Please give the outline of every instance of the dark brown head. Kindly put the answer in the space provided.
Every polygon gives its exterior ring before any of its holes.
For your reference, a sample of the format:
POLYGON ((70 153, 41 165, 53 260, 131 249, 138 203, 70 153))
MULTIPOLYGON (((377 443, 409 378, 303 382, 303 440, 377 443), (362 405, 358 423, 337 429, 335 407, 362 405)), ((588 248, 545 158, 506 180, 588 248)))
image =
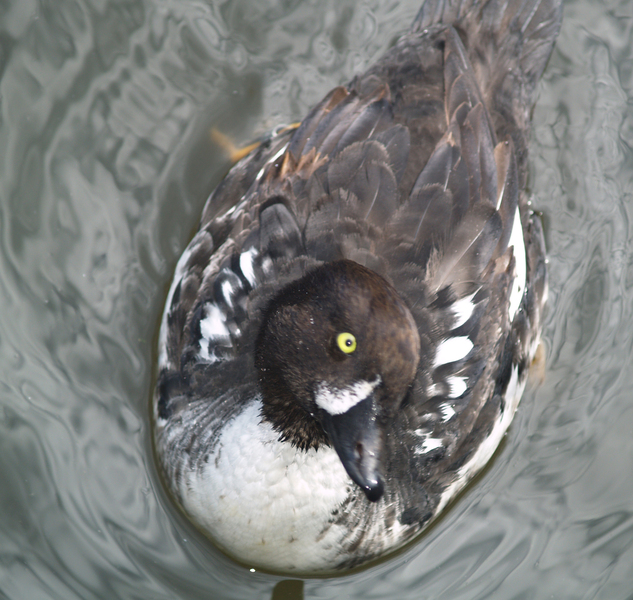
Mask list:
POLYGON ((378 500, 382 494, 381 457, 385 427, 397 412, 413 380, 419 361, 420 342, 416 326, 410 312, 394 288, 376 273, 352 261, 343 260, 324 264, 283 289, 272 301, 264 317, 256 347, 256 361, 263 397, 263 416, 287 439, 300 448, 318 447, 321 443, 332 444, 351 478, 362 488, 370 500, 378 500))

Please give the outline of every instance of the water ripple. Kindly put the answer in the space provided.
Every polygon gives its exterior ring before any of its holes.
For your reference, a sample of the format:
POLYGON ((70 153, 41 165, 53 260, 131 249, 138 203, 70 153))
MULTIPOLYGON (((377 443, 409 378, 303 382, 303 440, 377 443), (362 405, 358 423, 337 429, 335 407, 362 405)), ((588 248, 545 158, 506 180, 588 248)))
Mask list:
MULTIPOLYGON (((223 556, 179 513, 163 490, 153 462, 147 418, 157 322, 173 267, 196 224, 204 201, 229 165, 207 133, 214 125, 241 143, 279 123, 296 121, 334 85, 347 80, 381 54, 417 11, 417 3, 292 0, 59 0, 53 3, 14 0, 0 4, 0 433, 0 594, 10 598, 270 598, 280 578, 252 572, 223 556)), ((544 336, 549 361, 544 381, 529 391, 501 450, 489 468, 424 537, 392 559, 345 577, 305 581, 306 598, 611 598, 629 598, 633 556, 633 404, 633 256, 631 218, 633 203, 633 27, 628 0, 569 0, 560 40, 540 87, 530 159, 533 205, 544 213, 550 261, 550 304, 544 336)))

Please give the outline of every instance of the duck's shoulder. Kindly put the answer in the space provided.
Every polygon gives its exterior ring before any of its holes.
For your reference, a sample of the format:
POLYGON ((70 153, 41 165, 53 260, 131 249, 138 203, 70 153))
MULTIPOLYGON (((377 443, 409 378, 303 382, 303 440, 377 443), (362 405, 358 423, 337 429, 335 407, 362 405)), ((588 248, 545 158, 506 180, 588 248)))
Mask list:
POLYGON ((296 228, 279 207, 267 211, 265 206, 259 206, 259 214, 254 214, 253 194, 262 170, 274 161, 286 148, 294 127, 284 127, 262 139, 256 149, 236 164, 213 192, 206 203, 199 228, 178 261, 165 306, 159 344, 159 369, 178 370, 193 362, 211 364, 231 357, 240 341, 246 339, 242 328, 247 324, 249 313, 244 309, 247 298, 269 275, 271 259, 275 252, 283 252, 283 246, 288 245, 288 254, 296 243, 296 228))

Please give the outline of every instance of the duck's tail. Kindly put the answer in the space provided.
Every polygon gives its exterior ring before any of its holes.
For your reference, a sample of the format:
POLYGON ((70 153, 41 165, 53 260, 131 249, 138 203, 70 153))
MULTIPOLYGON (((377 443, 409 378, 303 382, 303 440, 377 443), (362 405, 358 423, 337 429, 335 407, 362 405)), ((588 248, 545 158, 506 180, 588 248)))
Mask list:
POLYGON ((526 151, 525 136, 535 98, 535 89, 548 60, 560 27, 562 14, 562 0, 426 0, 413 23, 412 31, 420 31, 443 25, 452 25, 459 33, 471 63, 484 99, 490 113, 498 139, 513 137, 518 161, 522 164, 526 151))

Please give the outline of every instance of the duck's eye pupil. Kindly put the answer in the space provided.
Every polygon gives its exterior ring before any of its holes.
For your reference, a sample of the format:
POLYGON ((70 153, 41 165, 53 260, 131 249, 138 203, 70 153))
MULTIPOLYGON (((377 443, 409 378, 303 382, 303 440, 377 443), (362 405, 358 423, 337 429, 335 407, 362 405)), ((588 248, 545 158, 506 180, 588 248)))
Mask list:
POLYGON ((356 349, 357 344, 356 339, 351 333, 346 332, 338 334, 337 339, 337 344, 340 350, 345 353, 349 354, 353 353, 356 349))

